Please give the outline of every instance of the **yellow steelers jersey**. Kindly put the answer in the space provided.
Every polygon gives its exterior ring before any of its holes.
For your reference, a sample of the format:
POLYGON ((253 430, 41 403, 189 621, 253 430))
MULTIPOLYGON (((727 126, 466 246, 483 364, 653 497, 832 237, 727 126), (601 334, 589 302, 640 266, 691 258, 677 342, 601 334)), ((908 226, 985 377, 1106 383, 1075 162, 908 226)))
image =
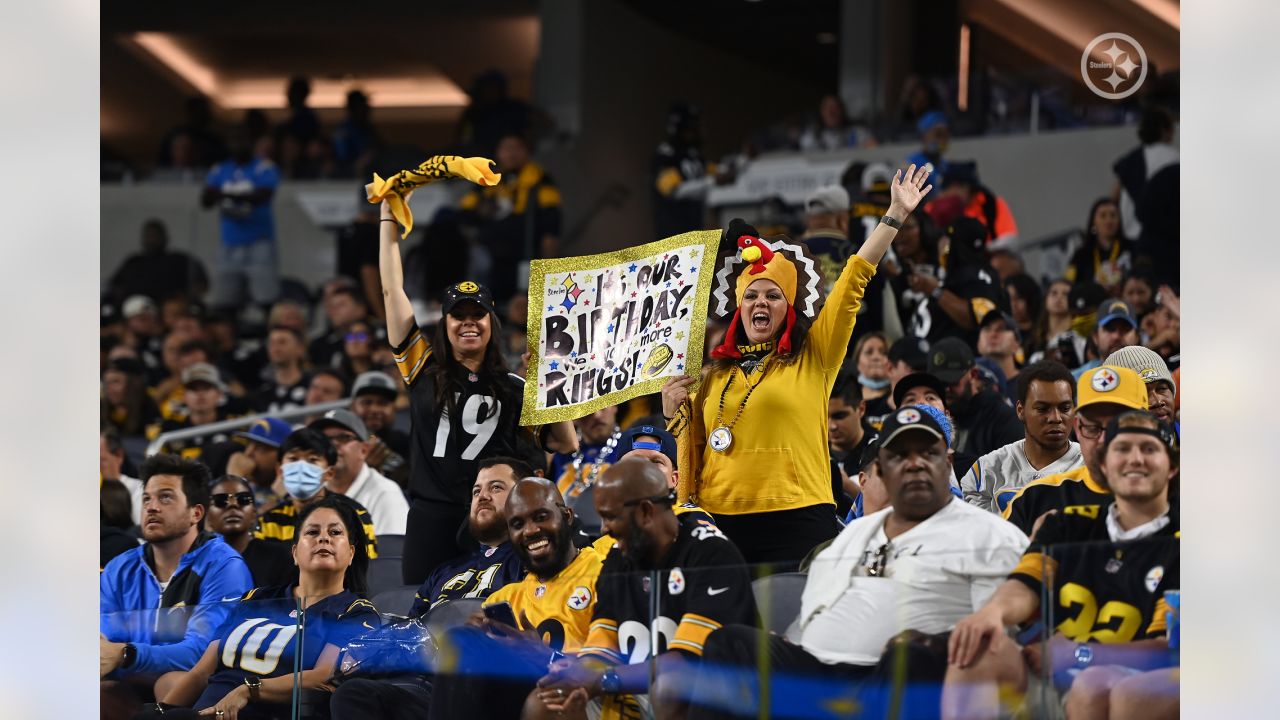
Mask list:
POLYGON ((591 547, 579 549, 577 557, 557 575, 546 580, 539 579, 532 571, 519 582, 503 586, 485 600, 485 606, 503 602, 509 603, 518 622, 522 622, 522 612, 548 645, 553 649, 568 653, 577 652, 586 639, 597 600, 596 583, 604 558, 591 547))
MULTIPOLYGON (((292 543, 295 534, 298 510, 294 505, 291 497, 286 495, 277 506, 259 516, 259 526, 254 535, 255 539, 288 542, 292 543)), ((362 523, 368 543, 368 555, 370 559, 377 558, 377 542, 371 517, 366 509, 353 499, 345 498, 351 503, 362 523)))

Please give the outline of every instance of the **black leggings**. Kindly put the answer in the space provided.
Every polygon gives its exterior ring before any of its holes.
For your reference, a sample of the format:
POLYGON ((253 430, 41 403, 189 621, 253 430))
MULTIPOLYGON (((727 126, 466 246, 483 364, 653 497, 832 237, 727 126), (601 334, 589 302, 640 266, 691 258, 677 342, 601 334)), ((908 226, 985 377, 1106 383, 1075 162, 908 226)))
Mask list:
POLYGON ((469 506, 415 499, 410 506, 407 522, 402 562, 403 583, 407 585, 420 586, 436 567, 466 551, 458 542, 458 532, 469 516, 469 506))
POLYGON ((789 510, 735 515, 715 514, 714 518, 719 528, 741 551, 747 563, 752 565, 771 564, 770 568, 761 568, 762 573, 794 571, 812 548, 835 537, 840 529, 834 514, 834 505, 823 504, 789 510))

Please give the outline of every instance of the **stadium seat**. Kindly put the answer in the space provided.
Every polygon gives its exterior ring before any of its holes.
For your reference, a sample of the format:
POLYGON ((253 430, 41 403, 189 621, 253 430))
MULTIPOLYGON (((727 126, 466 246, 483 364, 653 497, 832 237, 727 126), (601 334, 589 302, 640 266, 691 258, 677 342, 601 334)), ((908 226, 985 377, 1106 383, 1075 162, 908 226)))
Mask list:
POLYGON ((427 626, 433 634, 438 635, 451 628, 460 626, 477 610, 481 608, 484 600, 477 598, 464 598, 443 603, 430 611, 426 617, 427 626))
POLYGON ((572 508, 581 524, 584 531, 593 537, 601 534, 602 521, 594 504, 594 487, 588 487, 573 501, 572 508))
POLYGON ((756 579, 752 584, 753 593, 765 630, 783 634, 799 614, 802 594, 808 576, 801 573, 781 573, 756 579))
POLYGON ((377 547, 379 558, 401 558, 403 554, 404 539, 404 535, 387 535, 377 534, 377 547))
POLYGON ((400 616, 407 616, 413 604, 417 590, 416 586, 406 585, 398 588, 382 591, 372 598, 372 602, 379 611, 384 614, 392 614, 400 616))
POLYGON ((369 560, 368 577, 369 596, 375 596, 385 591, 396 589, 402 585, 402 562, 400 557, 380 557, 369 560))

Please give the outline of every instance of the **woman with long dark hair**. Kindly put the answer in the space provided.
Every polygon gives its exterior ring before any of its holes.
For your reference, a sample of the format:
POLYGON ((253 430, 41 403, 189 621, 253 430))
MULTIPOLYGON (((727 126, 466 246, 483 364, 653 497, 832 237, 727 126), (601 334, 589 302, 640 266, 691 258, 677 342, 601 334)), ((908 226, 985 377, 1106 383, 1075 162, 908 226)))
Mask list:
POLYGON ((1065 273, 1066 279, 1072 283, 1093 281, 1103 286, 1113 296, 1119 296, 1122 283, 1131 266, 1132 243, 1124 236, 1118 204, 1110 198, 1098 198, 1091 207, 1086 225, 1083 245, 1072 255, 1065 273))
POLYGON ((455 283, 445 290, 441 317, 430 343, 418 326, 404 284, 398 226, 386 201, 381 209, 380 262, 388 339, 395 352, 395 360, 409 389, 412 421, 409 491, 411 500, 402 563, 403 582, 419 586, 434 568, 464 551, 456 539, 470 509, 470 492, 480 460, 494 456, 532 457, 545 450, 573 453, 578 447, 573 423, 566 421, 532 429, 519 426, 524 379, 509 372, 503 358, 500 323, 489 290, 471 280, 455 283))
POLYGON ((243 718, 289 718, 295 691, 321 688, 335 670, 341 647, 354 637, 380 624, 380 615, 366 598, 366 575, 369 561, 363 526, 353 506, 342 496, 330 495, 305 508, 299 516, 291 552, 299 571, 296 584, 253 589, 242 598, 196 665, 189 672, 169 674, 157 682, 158 707, 143 714, 145 718, 181 718, 210 717, 220 720, 243 718))
POLYGON ((905 175, 896 173, 891 186, 892 203, 886 215, 846 266, 813 322, 797 309, 797 267, 789 258, 752 235, 749 225, 732 223, 729 232, 747 263, 736 279, 737 308, 722 344, 712 352, 712 360, 704 369, 701 388, 691 393, 692 376, 675 377, 662 388, 663 410, 679 443, 680 501, 691 499, 714 516, 719 527, 739 547, 748 562, 795 566, 811 549, 838 533, 831 479, 827 433, 828 399, 845 356, 865 287, 904 220, 931 188, 924 184, 928 173, 910 166, 905 175))

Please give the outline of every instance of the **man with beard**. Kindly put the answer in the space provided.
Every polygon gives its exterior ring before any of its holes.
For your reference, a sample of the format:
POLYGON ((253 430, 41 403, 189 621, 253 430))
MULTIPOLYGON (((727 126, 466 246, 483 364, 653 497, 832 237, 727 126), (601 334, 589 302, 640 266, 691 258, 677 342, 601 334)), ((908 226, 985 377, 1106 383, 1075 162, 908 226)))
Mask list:
POLYGON ((1180 433, 1180 424, 1176 421, 1175 406, 1177 386, 1165 360, 1155 351, 1140 345, 1132 345, 1117 350, 1107 357, 1104 364, 1128 368, 1137 372, 1146 384, 1148 400, 1148 410, 1160 420, 1174 426, 1176 432, 1180 433))
POLYGON ((253 578, 253 587, 264 587, 288 584, 295 578, 295 571, 290 547, 285 544, 254 539, 253 532, 259 519, 254 494, 247 480, 239 476, 223 475, 210 489, 210 504, 208 514, 209 529, 218 534, 243 557, 253 578))
MULTIPOLYGON (((474 551, 438 566, 418 590, 409 617, 423 617, 442 604, 464 598, 485 598, 498 589, 520 580, 525 571, 509 540, 505 511, 508 495, 519 480, 531 474, 530 466, 515 458, 497 456, 481 461, 472 489, 472 497, 468 522, 459 532, 467 532, 477 545, 474 551)), ((333 720, 356 720, 364 718, 383 720, 421 720, 429 715, 433 693, 428 675, 406 675, 395 682, 363 677, 351 678, 340 684, 329 702, 333 720)))
POLYGON ((100 677, 111 680, 101 683, 104 717, 130 717, 139 702, 149 701, 153 684, 161 673, 193 668, 232 607, 223 600, 236 600, 254 586, 250 572, 241 556, 217 534, 201 530, 208 503, 209 472, 202 464, 170 455, 155 455, 144 462, 139 473, 144 484, 142 534, 145 544, 113 558, 100 575, 100 677))
POLYGON ((1177 717, 1176 684, 1171 698, 1160 692, 1147 699, 1129 697, 1124 713, 1112 701, 1113 690, 1128 696, 1125 686, 1145 673, 1177 663, 1168 651, 1165 592, 1179 590, 1179 513, 1170 493, 1178 473, 1178 442, 1170 427, 1144 410, 1126 411, 1109 422, 1094 461, 1101 465, 1098 480, 1112 492, 1114 501, 1096 515, 1061 513, 1047 517, 1017 568, 979 611, 957 623, 950 639, 944 717, 996 717, 1001 688, 1024 688, 1030 673, 1050 672, 1055 687, 1065 694, 1066 717, 1177 717), (1005 627, 1040 619, 1042 597, 1057 598, 1045 624, 1057 631, 1049 641, 1020 649, 1005 637, 1005 627))
MULTIPOLYGON (((946 634, 954 623, 981 606, 1016 563, 1028 541, 1008 524, 953 497, 950 491, 951 466, 941 414, 930 405, 900 406, 881 429, 877 459, 892 505, 855 520, 812 562, 801 600, 800 613, 784 637, 739 624, 711 632, 697 682, 693 718, 778 716, 813 717, 831 714, 830 708, 851 704, 870 717, 889 714, 869 705, 886 696, 890 682, 938 683, 945 673, 946 634), (766 686, 772 707, 755 707, 766 686), (803 677, 803 686, 787 685, 786 678, 803 677), (773 676, 757 676, 760 667, 768 667, 773 676)), ((898 716, 929 717, 937 710, 915 705, 929 695, 912 687, 898 716)))
POLYGON ((958 454, 981 456, 1024 438, 1025 429, 1014 411, 999 392, 984 388, 969 345, 957 338, 945 338, 931 345, 928 372, 947 384, 947 406, 954 421, 956 436, 955 449, 958 454))
POLYGON ((579 549, 573 544, 573 513, 554 484, 542 478, 524 478, 508 494, 505 510, 507 526, 514 551, 529 572, 522 581, 504 586, 485 600, 485 605, 509 604, 519 628, 475 614, 467 627, 450 633, 442 644, 458 649, 458 658, 448 673, 438 672, 433 687, 430 717, 445 720, 462 717, 518 717, 533 685, 559 653, 576 653, 587 637, 597 599, 596 586, 603 559, 591 546, 579 549))
POLYGON ((1101 471, 1096 454, 1105 428, 1110 421, 1126 410, 1146 410, 1147 404, 1145 384, 1135 372, 1126 368, 1105 365, 1084 374, 1078 381, 1075 430, 1084 464, 1069 471, 1031 482, 1013 495, 1001 514, 1030 537, 1046 514, 1057 512, 1095 517, 1110 499, 1110 492, 1096 481, 1101 471))
POLYGON ((1086 354, 1090 359, 1072 371, 1077 379, 1090 370, 1104 364, 1102 360, 1124 347, 1139 344, 1138 322, 1125 301, 1117 299, 1108 299, 1100 304, 1097 309, 1097 322, 1090 336, 1086 349, 1086 354))
MULTIPOLYGON (((595 487, 595 505, 607 531, 617 542, 606 559, 597 585, 599 597, 586 642, 577 657, 568 657, 556 663, 528 699, 524 717, 535 718, 561 713, 568 717, 618 717, 653 716, 655 695, 700 659, 708 634, 730 623, 753 624, 758 620, 748 570, 738 549, 715 527, 687 513, 678 517, 672 510, 677 498, 663 474, 651 463, 631 458, 609 467, 595 487), (657 688, 650 688, 650 660, 656 663, 657 688), (650 613, 656 602, 659 614, 650 613)), ((677 707, 656 714, 665 717, 677 707)))
POLYGON ((1075 382, 1066 366, 1054 361, 1042 361, 1026 367, 1019 376, 1017 414, 1025 425, 1025 438, 1000 448, 979 458, 960 480, 959 487, 966 502, 992 512, 1001 513, 1019 489, 1040 478, 1068 471, 1083 464, 1079 445, 1069 439, 1074 419, 1075 382))

